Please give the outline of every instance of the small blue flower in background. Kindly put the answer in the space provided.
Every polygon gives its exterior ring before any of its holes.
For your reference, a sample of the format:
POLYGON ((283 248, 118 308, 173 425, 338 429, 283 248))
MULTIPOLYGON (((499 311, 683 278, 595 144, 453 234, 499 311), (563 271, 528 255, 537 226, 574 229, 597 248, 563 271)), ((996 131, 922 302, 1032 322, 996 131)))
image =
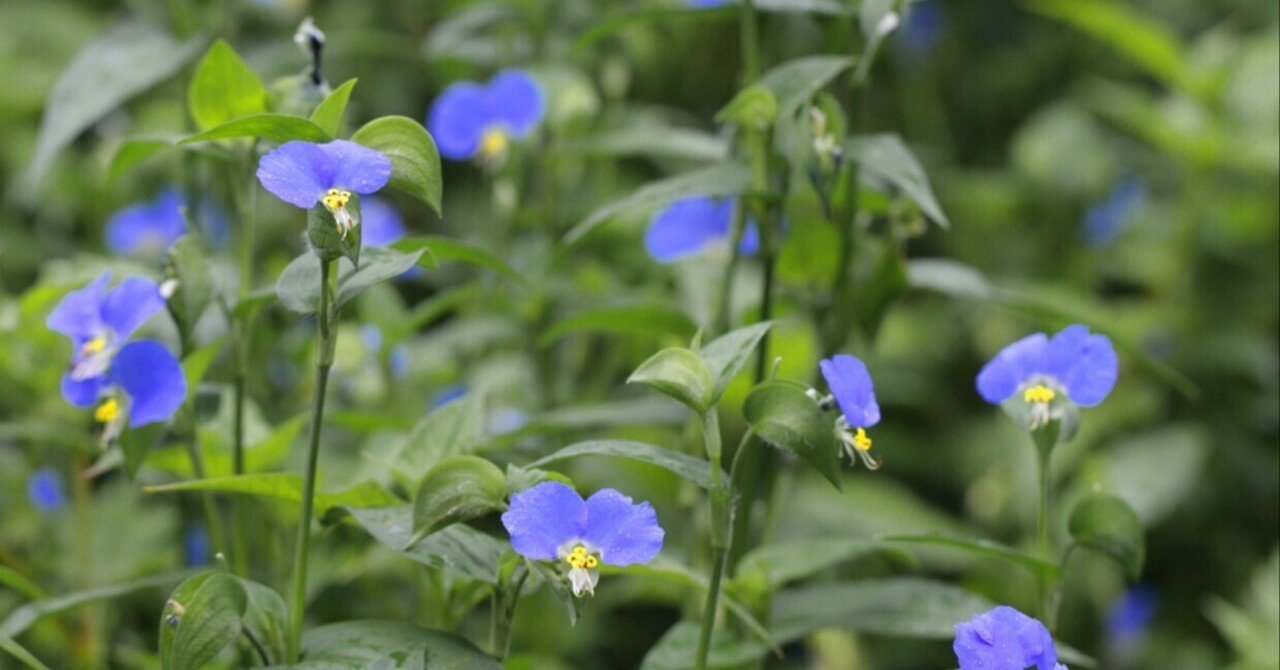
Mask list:
POLYGON ((32 472, 28 480, 27 487, 28 500, 37 510, 43 513, 48 513, 60 511, 66 506, 66 500, 62 475, 55 468, 45 467, 32 472))
POLYGON ((865 364, 854 356, 842 354, 820 361, 820 369, 843 415, 837 420, 837 433, 851 462, 855 462, 855 453, 870 470, 878 469, 881 463, 869 453, 873 442, 865 430, 880 422, 881 415, 870 374, 865 364))
MULTIPOLYGON (((645 234, 645 246, 651 257, 660 262, 671 262, 697 254, 714 245, 721 244, 727 248, 731 232, 735 202, 732 198, 715 199, 703 196, 696 196, 674 201, 654 216, 645 234)), ((746 255, 755 254, 759 245, 758 232, 753 222, 749 222, 739 246, 739 252, 746 255)))
POLYGON ((72 339, 73 351, 71 363, 62 381, 62 396, 74 406, 85 408, 97 405, 93 417, 105 426, 103 439, 108 442, 117 437, 126 425, 140 426, 168 419, 184 401, 187 389, 185 376, 178 360, 159 342, 148 340, 128 341, 128 337, 152 316, 164 308, 164 301, 155 282, 142 278, 127 278, 113 290, 107 291, 110 274, 103 274, 82 289, 69 293, 49 315, 46 326, 72 339))
POLYGON ((1106 635, 1109 645, 1116 647, 1129 646, 1143 638, 1157 612, 1158 600, 1155 589, 1148 585, 1139 585, 1132 588, 1114 602, 1109 609, 1106 619, 1106 635))
POLYGON ((431 409, 439 408, 465 396, 467 392, 466 387, 460 384, 454 384, 441 389, 436 393, 431 402, 431 409))
POLYGON ((506 149, 511 140, 525 137, 541 122, 546 110, 545 96, 541 88, 533 78, 521 70, 508 69, 499 72, 486 83, 460 82, 448 86, 434 102, 428 115, 427 125, 442 157, 454 160, 465 160, 475 157, 488 160, 500 156, 506 149))
POLYGON ((361 339, 367 349, 376 352, 380 351, 383 343, 383 336, 378 326, 373 324, 363 324, 360 328, 361 339))
POLYGON ((323 144, 295 141, 286 142, 260 159, 257 176, 264 188, 283 201, 306 210, 320 203, 333 214, 338 231, 343 235, 360 224, 346 208, 352 193, 364 195, 376 192, 386 185, 392 173, 392 165, 389 158, 380 152, 349 141, 336 140, 323 144))
MULTIPOLYGON (((388 353, 388 363, 392 377, 402 378, 408 373, 408 353, 403 344, 396 344, 388 353)), ((362 324, 360 331, 362 340, 367 350, 377 357, 381 352, 384 340, 381 330, 375 324, 362 324)))
POLYGON ((510 535, 513 550, 527 559, 562 562, 568 566, 568 578, 574 595, 593 594, 599 579, 598 567, 603 564, 622 567, 651 561, 663 547, 664 531, 658 524, 655 511, 646 501, 635 505, 630 498, 613 489, 602 489, 585 500, 569 486, 559 482, 550 481, 541 483, 513 496, 508 511, 502 515, 502 522, 510 535))
POLYGON ((486 422, 486 429, 490 435, 505 435, 519 430, 528 424, 530 418, 528 413, 518 408, 508 406, 495 408, 488 416, 486 422))
POLYGON ((1095 205, 1088 210, 1082 223, 1081 231, 1085 241, 1092 246, 1102 246, 1113 242, 1141 212, 1147 201, 1148 196, 1145 184, 1140 177, 1130 177, 1118 184, 1104 201, 1095 205))
POLYGON ((363 246, 386 246, 398 241, 406 235, 406 228, 402 217, 394 207, 382 199, 374 197, 370 197, 361 200, 362 229, 361 238, 363 246))
POLYGON ((1007 346, 983 367, 975 381, 981 396, 990 403, 1000 404, 1021 391, 1024 401, 1032 406, 1032 428, 1042 425, 1050 419, 1050 404, 1060 393, 1077 406, 1091 407, 1101 403, 1111 391, 1118 379, 1118 358, 1110 339, 1103 335, 1090 333, 1086 326, 1075 323, 1049 338, 1045 333, 1036 333, 1007 346))
POLYGON ((959 662, 960 670, 1025 670, 1031 666, 1039 670, 1066 670, 1066 666, 1059 664, 1052 636, 1042 623, 1009 606, 1000 606, 957 625, 953 649, 959 662))
MULTIPOLYGON (((105 232, 105 243, 108 250, 118 255, 155 256, 165 251, 187 231, 187 222, 184 214, 185 200, 179 192, 173 189, 164 189, 152 201, 136 203, 117 212, 109 219, 105 232)), ((229 236, 229 225, 225 215, 207 200, 202 203, 200 211, 201 219, 206 235, 217 246, 224 246, 229 236)))
POLYGON ((184 534, 184 564, 189 567, 195 567, 209 564, 212 557, 212 548, 210 536, 202 524, 197 524, 188 528, 184 534))
POLYGON ((698 8, 711 8, 724 6, 728 4, 728 0, 686 0, 686 4, 691 7, 698 8))
POLYGON ((945 20, 945 16, 941 3, 936 0, 926 0, 919 2, 909 3, 905 24, 901 31, 901 46, 911 53, 921 55, 927 54, 933 50, 941 36, 945 20))

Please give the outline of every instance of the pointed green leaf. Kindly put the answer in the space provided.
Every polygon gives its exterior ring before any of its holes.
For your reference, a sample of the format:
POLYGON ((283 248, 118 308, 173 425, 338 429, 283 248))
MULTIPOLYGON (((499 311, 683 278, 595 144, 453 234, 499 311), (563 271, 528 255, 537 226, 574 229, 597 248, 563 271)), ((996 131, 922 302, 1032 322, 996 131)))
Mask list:
POLYGON ((436 267, 438 261, 456 261, 495 271, 509 279, 522 284, 526 283, 525 278, 503 260, 482 247, 444 236, 420 236, 401 240, 392 245, 395 249, 405 252, 426 250, 420 262, 427 267, 436 267))
POLYGON ((316 108, 311 115, 310 120, 330 135, 337 136, 342 123, 343 118, 351 93, 358 79, 350 79, 331 92, 316 108))
MULTIPOLYGON (((716 480, 712 476, 709 464, 705 461, 673 450, 646 443, 622 440, 598 440, 578 443, 559 450, 530 463, 527 467, 538 468, 544 467, 552 463, 583 456, 606 456, 619 457, 660 467, 705 489, 717 489, 716 480)), ((720 481, 727 481, 727 476, 722 471, 720 481)))
POLYGON ((296 140, 318 143, 328 142, 332 139, 330 135, 317 125, 306 119, 294 116, 279 114, 259 114, 241 118, 218 125, 184 139, 178 143, 183 145, 224 139, 255 138, 281 143, 296 140))
POLYGON ((705 362, 696 354, 685 348, 675 347, 660 351, 640 365, 626 382, 646 385, 684 404, 698 413, 705 413, 710 406, 714 383, 712 376, 705 362))
POLYGON ((244 589, 236 578, 222 572, 206 572, 192 577, 177 587, 163 607, 159 624, 159 640, 161 665, 164 670, 198 670, 204 667, 226 646, 239 636, 242 628, 241 619, 245 611, 247 598, 244 589))
POLYGON ((927 217, 943 228, 949 227, 949 221, 936 200, 926 174, 915 156, 898 135, 892 134, 854 136, 848 144, 848 153, 863 169, 902 190, 924 213, 927 217))
POLYGON ((463 638, 446 632, 426 629, 400 621, 354 620, 320 626, 306 631, 302 641, 304 662, 289 667, 301 670, 310 668, 345 669, 357 670, 370 667, 371 663, 392 655, 402 659, 410 656, 425 655, 431 669, 452 670, 502 670, 502 665, 463 638))
POLYGON ((239 118, 266 112, 266 91, 261 79, 244 62, 228 43, 219 39, 209 49, 197 67, 188 90, 188 107, 191 117, 202 131, 239 118))
POLYGON ((418 542, 410 544, 413 533, 413 511, 410 505, 391 507, 347 510, 362 527, 382 545, 417 562, 435 569, 447 570, 460 575, 492 584, 497 584, 500 557, 507 548, 504 542, 463 524, 455 524, 430 535, 418 542))
POLYGON ((431 207, 438 215, 441 211, 442 185, 442 173, 438 151, 433 140, 422 124, 410 118, 399 116, 389 116, 375 119, 362 127, 351 136, 352 141, 382 152, 391 160, 393 167, 390 185, 416 197, 431 207))
POLYGON ((507 491, 506 476, 496 465, 480 457, 468 455, 458 455, 444 459, 432 466, 422 479, 417 489, 414 504, 414 535, 408 544, 413 544, 443 527, 487 514, 504 508, 507 491))
POLYGON ((706 365, 714 380, 713 392, 710 398, 710 404, 716 404, 727 387, 743 366, 769 330, 772 324, 768 322, 763 322, 737 329, 721 336, 703 346, 698 353, 706 365))
POLYGON ((835 434, 831 417, 822 411, 815 400, 806 394, 806 387, 793 382, 783 381, 769 381, 757 386, 748 394, 743 407, 744 417, 755 433, 775 446, 792 452, 811 465, 837 488, 841 487, 839 476, 839 454, 841 448, 835 434))

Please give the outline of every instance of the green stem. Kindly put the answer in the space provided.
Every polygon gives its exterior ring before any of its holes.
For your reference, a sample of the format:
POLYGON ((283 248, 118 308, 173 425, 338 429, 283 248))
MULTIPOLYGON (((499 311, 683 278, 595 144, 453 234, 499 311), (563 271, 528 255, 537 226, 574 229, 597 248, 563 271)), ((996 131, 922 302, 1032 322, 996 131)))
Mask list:
POLYGON ((708 587, 706 600, 702 616, 700 635, 696 655, 695 670, 706 670, 712 635, 715 625, 719 596, 726 560, 726 552, 724 548, 713 551, 713 564, 711 577, 708 587))
MULTIPOLYGON (((206 525, 215 551, 226 551, 225 537, 216 504, 211 493, 206 491, 201 493, 200 498, 206 525)), ((206 473, 194 425, 194 418, 185 441, 188 455, 194 477, 199 480, 205 479, 206 473)))
POLYGON ((291 610, 287 643, 287 656, 290 663, 299 661, 300 642, 306 597, 307 575, 319 448, 327 384, 336 342, 336 332, 333 327, 337 312, 332 304, 331 278, 334 261, 321 261, 321 275, 320 298, 316 316, 318 333, 316 373, 309 447, 295 555, 291 610))
MULTIPOLYGON (((233 474, 240 475, 245 473, 245 408, 251 327, 251 314, 236 318, 233 311, 234 325, 232 329, 234 364, 233 474)), ((242 299, 250 293, 254 280, 254 268, 257 188, 251 183, 257 144, 256 140, 248 149, 241 173, 248 175, 248 198, 239 196, 240 191, 234 183, 236 175, 232 175, 232 195, 240 220, 239 252, 240 276, 239 294, 242 299)), ((249 566, 247 530, 244 521, 246 517, 246 502, 238 496, 232 503, 232 525, 234 540, 233 563, 238 574, 247 575, 249 566)))
POLYGON ((743 0, 741 4, 740 19, 740 43, 744 78, 747 85, 753 83, 760 77, 761 71, 757 14, 754 0, 743 0))
MULTIPOLYGON (((1049 530, 1050 508, 1050 451, 1046 449, 1038 449, 1039 461, 1039 493, 1037 523, 1037 535, 1038 555, 1044 560, 1052 562, 1049 530)), ((1039 610, 1042 620, 1047 620, 1050 612, 1052 596, 1051 597, 1052 581, 1042 570, 1038 575, 1038 598, 1039 610)))
POLYGON ((733 285, 741 258, 741 243, 745 233, 747 216, 747 207, 745 201, 741 201, 735 206, 730 236, 730 258, 725 268, 721 281, 721 289, 719 295, 719 303, 715 315, 712 332, 717 335, 727 332, 730 328, 732 307, 733 285))
POLYGON ((696 670, 706 670, 711 639, 715 626, 722 580, 731 539, 727 535, 731 530, 728 507, 732 492, 726 490, 721 471, 722 467, 721 459, 722 447, 718 416, 714 407, 703 413, 703 436, 706 451, 711 470, 714 487, 709 493, 711 512, 712 573, 702 614, 701 627, 695 665, 696 670))

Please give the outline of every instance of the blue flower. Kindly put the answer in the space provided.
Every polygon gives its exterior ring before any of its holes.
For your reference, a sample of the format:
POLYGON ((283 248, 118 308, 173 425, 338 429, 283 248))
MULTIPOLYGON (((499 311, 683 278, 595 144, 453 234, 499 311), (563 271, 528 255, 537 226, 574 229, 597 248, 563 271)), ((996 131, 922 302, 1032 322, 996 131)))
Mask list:
POLYGON ((721 7, 729 4, 727 0, 686 0, 687 5, 694 8, 710 8, 721 7))
POLYGON ((1118 184, 1104 201, 1095 205, 1088 210, 1082 223, 1081 232, 1086 242, 1094 246, 1103 246, 1115 240, 1141 211, 1147 201, 1147 191, 1143 179, 1136 177, 1131 177, 1118 184))
POLYGON ((186 382, 180 363, 161 343, 150 340, 128 341, 131 334, 153 315, 165 307, 157 285, 144 278, 128 278, 108 292, 109 274, 103 274, 82 289, 69 293, 49 315, 47 325, 51 329, 72 339, 73 352, 71 363, 62 381, 62 395, 70 404, 85 408, 98 404, 93 417, 106 426, 104 441, 110 441, 127 425, 140 426, 168 419, 185 400, 186 382))
POLYGON ((66 500, 62 476, 55 468, 45 467, 35 471, 30 475, 27 485, 28 500, 39 511, 43 513, 58 512, 66 506, 66 500))
POLYGON ((926 0, 918 2, 910 3, 905 22, 901 35, 902 45, 907 51, 917 54, 925 54, 931 51, 936 44, 942 32, 945 16, 940 2, 936 0, 926 0))
POLYGON ((1092 407, 1103 401, 1115 385, 1118 375, 1118 358, 1110 339, 1103 335, 1089 333, 1087 326, 1077 324, 1069 326, 1051 338, 1043 333, 1036 333, 1007 346, 982 368, 976 379, 977 388, 981 396, 990 403, 998 405, 1021 391, 1023 401, 1032 406, 1032 428, 1042 425, 1050 418, 1050 403, 1062 393, 1069 401, 1083 407, 1092 407))
POLYGON ((854 356, 842 354, 820 361, 820 369, 843 415, 837 421, 837 432, 852 463, 856 454, 868 468, 874 470, 880 466, 880 462, 869 453, 873 441, 866 433, 866 429, 874 426, 880 421, 881 415, 870 374, 864 363, 854 356))
POLYGON ((634 504, 630 498, 612 489, 602 489, 584 501, 573 489, 562 483, 548 480, 513 496, 508 511, 502 515, 502 521, 510 535, 513 549, 526 559, 561 562, 568 566, 567 576, 574 594, 593 593, 599 578, 599 565, 625 566, 649 562, 660 552, 665 532, 658 524, 656 513, 647 502, 634 504))
MULTIPOLYGON (((675 201, 654 216, 645 234, 645 246, 651 257, 660 262, 670 262, 700 253, 708 247, 719 243, 727 246, 731 231, 735 202, 732 198, 715 199, 703 196, 695 196, 675 201)), ((754 223, 749 222, 739 246, 740 253, 748 255, 755 254, 759 245, 758 233, 754 223)))
POLYGON ((533 78, 520 70, 502 70, 486 83, 460 82, 448 86, 435 101, 428 115, 427 125, 442 157, 454 160, 465 160, 474 157, 492 159, 503 153, 511 140, 525 137, 542 121, 546 106, 544 92, 533 78))
POLYGON ((968 622, 957 624, 953 648, 962 670, 1023 670, 1032 666, 1038 670, 1067 670, 1057 660, 1057 654, 1052 637, 1043 624, 1011 607, 1001 606, 976 616, 968 622))
POLYGON ((460 384, 454 384, 443 388, 438 391, 433 398, 431 404, 432 409, 439 408, 465 396, 467 392, 466 387, 460 384))
POLYGON ((400 214, 393 206, 380 198, 370 197, 361 200, 362 228, 361 242, 366 246, 386 246, 402 239, 406 233, 406 227, 400 214))
POLYGON ((1106 619, 1107 638, 1113 646, 1125 646, 1141 638, 1145 633, 1156 614, 1158 601, 1155 589, 1148 585, 1140 585, 1132 588, 1114 602, 1109 609, 1106 619))
POLYGON ((264 188, 285 202, 307 210, 320 203, 333 214, 337 228, 342 235, 360 224, 346 208, 352 193, 364 195, 376 192, 386 185, 392 173, 390 158, 380 152, 349 141, 337 140, 323 144, 295 141, 286 142, 260 159, 257 175, 264 188))
POLYGON ((203 566, 209 564, 212 554, 211 539, 203 525, 197 524, 186 530, 184 534, 184 564, 189 567, 203 566))
POLYGON ((187 227, 183 209, 185 205, 183 197, 175 190, 165 189, 153 201, 134 204, 114 214, 108 222, 105 233, 106 246, 112 253, 154 256, 166 250, 186 232, 187 227))

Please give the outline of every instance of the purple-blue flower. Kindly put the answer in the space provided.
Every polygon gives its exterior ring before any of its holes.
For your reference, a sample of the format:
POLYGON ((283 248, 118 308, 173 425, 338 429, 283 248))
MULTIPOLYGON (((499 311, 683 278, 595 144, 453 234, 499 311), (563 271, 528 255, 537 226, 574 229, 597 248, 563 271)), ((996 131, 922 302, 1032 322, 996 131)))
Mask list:
POLYGON ((43 513, 58 512, 66 506, 66 500, 62 475, 55 468, 45 467, 32 472, 27 483, 28 500, 37 510, 43 513))
MULTIPOLYGON (((718 199, 702 196, 695 196, 674 201, 654 216, 646 232, 644 242, 649 255, 659 262, 671 262, 700 253, 711 245, 722 244, 727 247, 731 232, 735 202, 731 197, 718 199)), ((758 232, 753 222, 749 222, 739 245, 739 252, 746 255, 755 254, 759 245, 758 232)))
POLYGON ((1040 670, 1067 670, 1057 660, 1057 652, 1051 635, 1042 623, 1009 606, 1000 606, 957 625, 953 649, 959 662, 960 670, 1025 670, 1030 667, 1040 670))
POLYGON ((546 103, 542 89, 532 77, 520 70, 508 69, 499 72, 486 83, 460 82, 448 86, 435 101, 428 114, 427 125, 441 156, 454 160, 464 160, 476 157, 491 159, 503 153, 511 140, 525 137, 540 123, 545 113, 546 103))
POLYGON ((502 516, 502 521, 510 535, 513 549, 523 557, 533 560, 564 562, 568 567, 568 578, 574 594, 593 593, 599 578, 598 567, 603 564, 621 567, 651 561, 662 548, 664 532, 658 523, 655 511, 647 502, 636 504, 628 497, 613 489, 602 489, 585 500, 570 487, 560 482, 547 481, 512 496, 509 509, 502 516))
POLYGON ((185 531, 183 540, 184 554, 184 564, 189 567, 203 566, 209 564, 212 554, 212 545, 210 537, 203 525, 197 524, 192 526, 185 531))
POLYGON ((1139 585, 1130 589, 1110 606, 1106 619, 1106 636, 1109 644, 1116 647, 1126 646, 1142 638, 1156 614, 1158 601, 1155 589, 1148 585, 1139 585))
POLYGON ((439 389, 431 401, 431 409, 439 408, 465 396, 467 392, 467 388, 460 384, 455 384, 439 389))
POLYGON ((400 214, 393 206, 384 200, 374 197, 361 199, 362 232, 361 236, 362 246, 386 246, 398 241, 406 235, 406 227, 400 214))
POLYGON ((905 23, 901 32, 901 44, 908 51, 914 54, 927 54, 933 49, 941 35, 945 17, 941 3, 937 0, 924 0, 919 2, 909 3, 905 23))
POLYGON ((711 8, 724 6, 728 4, 728 0, 686 0, 687 5, 694 8, 711 8))
POLYGON ((336 140, 323 144, 295 141, 286 142, 260 159, 257 175, 264 188, 283 201, 306 210, 320 203, 333 214, 339 232, 344 235, 360 223, 346 208, 352 193, 367 195, 378 191, 389 182, 392 171, 390 159, 380 152, 347 140, 336 140))
POLYGON ((1147 200, 1147 192, 1145 184, 1140 177, 1130 177, 1117 185, 1105 200, 1095 205, 1088 210, 1081 225, 1081 231, 1085 241, 1094 246, 1102 246, 1114 241, 1141 211, 1147 200))
POLYGON ((185 400, 186 380, 180 363, 161 343, 150 340, 129 341, 129 337, 152 316, 164 308, 164 301, 155 283, 145 278, 128 278, 108 292, 109 274, 103 274, 81 290, 70 292, 48 316, 47 327, 72 339, 73 351, 71 362, 62 382, 62 396, 74 406, 86 408, 96 405, 95 418, 106 426, 104 440, 111 440, 127 425, 139 426, 168 419, 185 400))
POLYGON ((866 433, 866 429, 874 426, 880 421, 881 415, 870 374, 864 363, 854 356, 843 354, 820 361, 820 369, 843 415, 837 420, 837 432, 852 463, 856 454, 869 469, 877 469, 881 463, 869 453, 873 441, 866 433))
MULTIPOLYGON (((154 256, 166 250, 187 231, 187 221, 184 213, 185 199, 177 190, 169 188, 162 191, 152 200, 133 204, 113 214, 107 224, 105 232, 105 243, 108 250, 115 254, 145 256, 154 256)), ((217 246, 225 243, 228 232, 228 223, 224 214, 207 200, 201 204, 200 213, 203 227, 210 240, 217 246)))
POLYGON ((1078 406, 1091 407, 1103 401, 1115 385, 1118 375, 1118 357, 1110 339, 1103 335, 1090 333, 1086 326, 1078 324, 1069 326, 1050 338, 1045 333, 1036 333, 1007 346, 982 368, 976 379, 977 388, 981 396, 990 403, 1000 403, 1021 392, 1023 401, 1031 405, 1033 427, 1048 421, 1051 403, 1060 393, 1078 406))

